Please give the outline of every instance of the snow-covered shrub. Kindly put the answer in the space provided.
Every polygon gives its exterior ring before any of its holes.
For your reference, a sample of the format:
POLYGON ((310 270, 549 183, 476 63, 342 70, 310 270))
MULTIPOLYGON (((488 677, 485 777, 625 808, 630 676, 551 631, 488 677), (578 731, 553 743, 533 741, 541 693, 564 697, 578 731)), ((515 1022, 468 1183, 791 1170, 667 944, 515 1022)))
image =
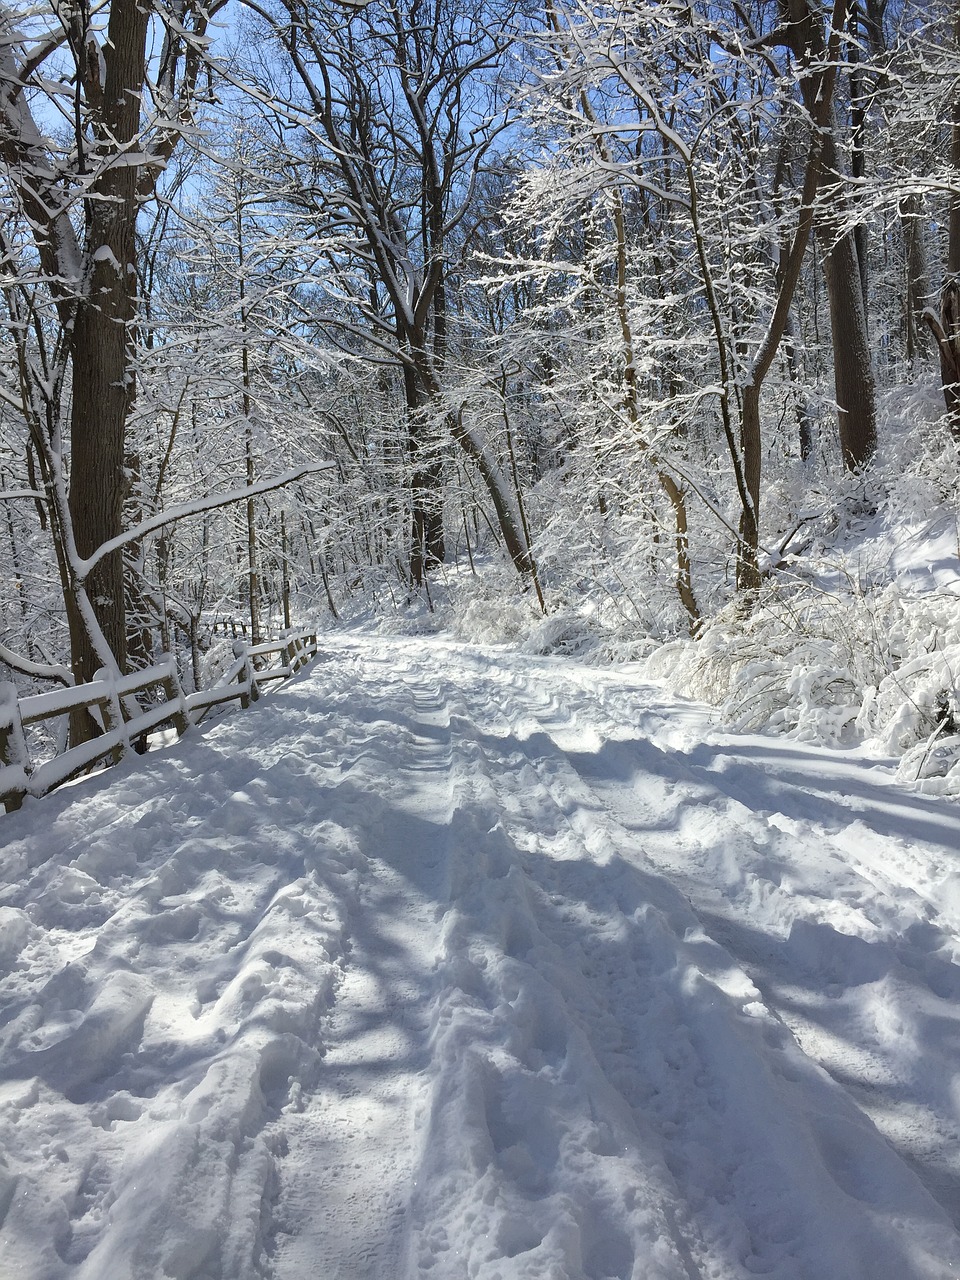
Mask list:
POLYGON ((960 795, 960 597, 950 592, 942 591, 900 599, 901 611, 900 626, 890 638, 902 660, 875 685, 866 690, 857 726, 888 753, 902 756, 897 774, 903 781, 922 782, 925 790, 960 795))
POLYGON ((916 745, 905 753, 900 762, 897 773, 898 778, 902 781, 919 783, 925 792, 942 795, 960 796, 960 735, 954 734, 945 737, 935 734, 925 743, 916 745))
POLYGON ((836 744, 853 740, 864 688, 879 678, 884 658, 876 639, 876 621, 869 603, 863 597, 841 601, 800 583, 787 588, 773 583, 762 591, 751 613, 742 612, 735 602, 706 624, 698 642, 675 642, 652 654, 644 666, 650 676, 665 679, 675 689, 719 706, 724 722, 734 728, 786 732, 804 740, 836 744))
POLYGON ((955 789, 960 794, 960 596, 945 591, 906 595, 897 583, 875 588, 856 588, 848 581, 847 593, 826 592, 807 585, 769 584, 761 593, 752 612, 743 615, 732 605, 706 625, 699 642, 677 642, 660 648, 645 662, 646 673, 678 690, 719 706, 722 721, 733 728, 785 732, 802 740, 837 745, 867 738, 888 755, 904 756, 900 775, 912 779, 956 772, 955 789))
POLYGON ((836 745, 868 740, 881 751, 901 758, 900 777, 922 782, 925 789, 960 795, 960 589, 960 456, 943 416, 941 392, 933 379, 913 388, 895 387, 882 400, 879 454, 867 475, 800 468, 771 462, 762 508, 794 531, 774 536, 765 583, 748 604, 733 600, 707 618, 698 641, 676 640, 659 648, 644 663, 646 673, 676 690, 718 706, 723 723, 738 729, 783 732, 810 742, 836 745))
POLYGON ((481 578, 475 578, 472 583, 462 583, 454 596, 453 605, 452 630, 458 638, 471 642, 484 644, 515 643, 521 639, 530 626, 530 608, 505 595, 501 589, 481 578))
POLYGON ((210 647, 204 654, 202 658, 200 687, 205 689, 210 688, 221 682, 235 660, 233 649, 233 640, 228 638, 214 639, 210 647))
POLYGON ((464 566, 446 565, 419 591, 408 591, 401 602, 396 591, 392 602, 368 600, 366 622, 373 618, 381 631, 408 635, 448 633, 465 642, 480 644, 520 644, 541 616, 534 591, 524 589, 511 565, 485 556, 478 564, 480 572, 469 572, 464 566))
POLYGON ((582 654, 597 649, 598 639, 595 618, 591 618, 590 612, 565 605, 544 617, 530 630, 522 646, 526 652, 541 655, 553 653, 571 655, 582 654))

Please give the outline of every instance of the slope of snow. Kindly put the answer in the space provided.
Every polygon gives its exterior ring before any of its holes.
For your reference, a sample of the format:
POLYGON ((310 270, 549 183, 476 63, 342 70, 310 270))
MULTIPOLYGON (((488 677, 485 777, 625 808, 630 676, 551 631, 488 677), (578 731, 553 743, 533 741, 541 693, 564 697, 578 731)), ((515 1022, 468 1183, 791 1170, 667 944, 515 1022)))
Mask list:
POLYGON ((322 660, 252 709, 0 820, 0 1276, 41 1280, 291 1280, 432 1277, 436 1280, 743 1280, 747 1277, 937 1280, 960 1273, 960 811, 948 802, 900 790, 864 751, 825 751, 783 740, 718 734, 706 713, 622 672, 427 639, 339 636, 325 640, 322 660))

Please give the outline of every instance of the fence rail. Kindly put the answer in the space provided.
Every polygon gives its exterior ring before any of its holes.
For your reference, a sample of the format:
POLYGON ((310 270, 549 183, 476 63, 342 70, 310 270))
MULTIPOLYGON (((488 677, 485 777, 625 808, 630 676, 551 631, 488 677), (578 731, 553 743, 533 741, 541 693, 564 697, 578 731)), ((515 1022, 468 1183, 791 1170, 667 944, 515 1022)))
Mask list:
POLYGON ((318 647, 315 632, 287 632, 281 639, 252 646, 239 639, 233 644, 234 662, 216 686, 187 695, 182 691, 174 659, 169 654, 152 667, 115 680, 102 674, 87 684, 20 698, 12 682, 0 682, 0 798, 7 813, 19 809, 26 795, 40 797, 98 764, 119 762, 145 734, 165 724, 172 724, 180 737, 212 707, 237 700, 244 709, 260 697, 264 683, 291 677, 316 655, 318 647), (66 717, 85 708, 102 731, 96 737, 65 750, 33 767, 25 729, 56 717, 66 717), (152 688, 160 695, 152 705, 140 710, 135 696, 152 688))

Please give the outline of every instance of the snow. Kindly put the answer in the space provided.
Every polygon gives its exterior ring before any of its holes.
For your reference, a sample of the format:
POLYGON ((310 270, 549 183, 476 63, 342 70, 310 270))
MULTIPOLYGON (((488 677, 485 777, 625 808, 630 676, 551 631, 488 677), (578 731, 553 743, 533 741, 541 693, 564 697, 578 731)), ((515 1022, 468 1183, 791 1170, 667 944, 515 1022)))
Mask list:
POLYGON ((703 707, 667 695, 636 672, 443 639, 341 633, 322 639, 320 660, 252 707, 190 732, 182 742, 35 801, 0 820, 0 1276, 45 1280, 291 1280, 432 1277, 436 1280, 742 1280, 759 1274, 792 1280, 937 1280, 960 1273, 960 869, 960 808, 894 782, 893 762, 853 749, 718 731, 703 707))

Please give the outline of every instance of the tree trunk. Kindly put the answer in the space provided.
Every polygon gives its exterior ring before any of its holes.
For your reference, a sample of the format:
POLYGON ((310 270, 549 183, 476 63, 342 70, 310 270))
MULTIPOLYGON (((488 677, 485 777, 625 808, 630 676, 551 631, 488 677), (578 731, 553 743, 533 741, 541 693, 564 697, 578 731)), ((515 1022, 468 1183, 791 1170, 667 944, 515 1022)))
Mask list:
MULTIPOLYGON (((93 183, 85 203, 85 254, 92 273, 88 292, 78 305, 70 346, 72 374, 70 509, 78 555, 86 557, 121 532, 126 483, 125 456, 126 424, 136 391, 130 351, 137 285, 135 236, 139 166, 114 162, 93 183)), ((135 143, 139 131, 148 13, 134 0, 113 0, 103 52, 104 84, 93 160, 96 165, 101 153, 113 157, 135 143)), ((100 560, 85 584, 97 620, 120 670, 125 669, 127 653, 123 552, 118 550, 100 560)), ((94 653, 88 636, 81 634, 74 660, 76 680, 90 680, 104 657, 94 653)))
POLYGON ((737 552, 736 578, 738 589, 747 592, 756 590, 760 584, 759 555, 759 518, 762 447, 760 404, 762 378, 755 378, 743 388, 740 426, 743 463, 743 477, 748 499, 742 502, 739 524, 739 538, 737 552))
MULTIPOLYGON (((125 434, 133 388, 127 385, 127 328, 122 314, 111 313, 117 296, 99 306, 80 305, 72 338, 73 396, 71 423, 71 459, 69 504, 78 555, 90 557, 101 544, 121 533, 125 486, 125 434)), ((127 654, 123 554, 119 550, 102 559, 85 582, 95 614, 120 670, 124 669, 127 654)), ((93 652, 89 637, 78 635, 79 648, 74 654, 74 673, 78 683, 89 680, 103 663, 103 656, 93 652)), ((108 268, 103 274, 114 279, 103 287, 109 290, 117 274, 108 268)))
POLYGON ((411 538, 409 557, 409 571, 411 583, 418 587, 423 585, 427 572, 444 562, 445 552, 442 475, 442 460, 425 408, 435 391, 430 374, 407 365, 404 369, 404 383, 408 428, 407 446, 410 464, 411 538))
MULTIPOLYGON (((876 450, 875 380, 869 344, 862 279, 855 237, 850 233, 839 233, 844 203, 839 187, 834 187, 830 194, 829 216, 818 223, 817 231, 823 251, 823 263, 830 313, 839 438, 844 466, 855 472, 868 463, 876 450)), ((827 183, 839 183, 841 178, 835 137, 833 111, 828 116, 822 147, 823 170, 827 183)))
POLYGON ((833 246, 824 235, 824 269, 830 312, 839 436, 844 465, 848 470, 856 471, 868 463, 876 451, 876 426, 875 385, 855 242, 852 236, 846 235, 833 246))
MULTIPOLYGON (((960 273, 960 195, 954 186, 950 197, 949 214, 947 271, 950 276, 960 273)), ((951 116, 950 163, 954 175, 960 174, 960 91, 953 100, 951 116)), ((955 12, 954 39, 954 52, 960 51, 960 4, 955 12)))
POLYGON ((784 351, 790 380, 796 391, 796 411, 800 457, 802 461, 809 462, 814 456, 816 440, 815 427, 805 389, 805 381, 801 349, 798 342, 796 318, 792 308, 788 314, 784 335, 784 351))
POLYGON ((904 310, 905 350, 908 361, 914 362, 923 343, 924 329, 922 323, 923 312, 931 297, 931 289, 922 224, 922 200, 915 194, 911 194, 901 201, 899 212, 903 239, 906 270, 906 293, 904 310))
POLYGON ((924 317, 934 335, 938 345, 943 393, 951 430, 955 438, 960 439, 960 280, 955 276, 948 276, 941 291, 939 317, 928 307, 924 312, 924 317))
MULTIPOLYGON (((947 277, 941 288, 939 318, 929 307, 923 314, 937 341, 945 406, 948 412, 951 431, 955 439, 960 440, 960 193, 954 188, 950 196, 947 256, 947 277)), ((951 115, 950 162, 954 176, 960 173, 960 92, 954 99, 951 115)), ((960 4, 955 14, 954 49, 960 51, 960 4)))
MULTIPOLYGON (((851 64, 849 78, 851 135, 851 173, 856 182, 861 182, 866 176, 866 155, 865 140, 868 98, 863 69, 860 62, 859 36, 860 28, 860 16, 857 4, 852 3, 849 17, 850 41, 848 47, 848 57, 851 64)), ((869 318, 869 298, 867 268, 867 226, 862 221, 854 228, 854 241, 865 317, 869 318)))
MULTIPOLYGON (((837 128, 833 99, 822 97, 820 76, 802 78, 800 91, 814 126, 819 132, 820 164, 820 190, 826 212, 817 223, 816 234, 823 251, 825 277, 830 309, 839 436, 844 466, 856 471, 870 461, 876 447, 875 381, 870 353, 862 277, 855 236, 844 228, 845 202, 836 136, 837 128)), ((823 58, 828 50, 821 19, 808 0, 785 0, 784 11, 790 23, 790 46, 801 63, 823 58)), ((829 41, 835 41, 838 14, 836 8, 829 41)))

